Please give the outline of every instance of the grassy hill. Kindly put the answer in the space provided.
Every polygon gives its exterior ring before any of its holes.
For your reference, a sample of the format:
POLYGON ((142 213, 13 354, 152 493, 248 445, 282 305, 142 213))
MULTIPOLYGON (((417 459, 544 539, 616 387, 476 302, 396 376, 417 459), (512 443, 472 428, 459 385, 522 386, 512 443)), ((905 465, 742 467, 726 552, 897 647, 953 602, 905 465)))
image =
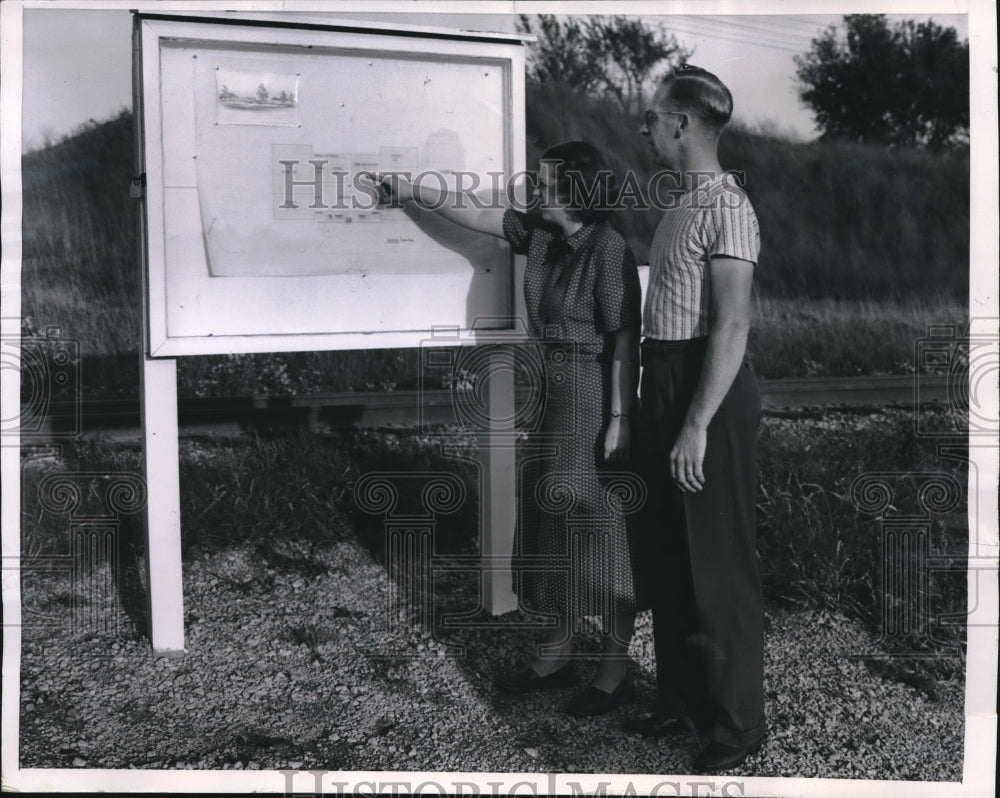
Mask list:
MULTIPOLYGON (((724 168, 746 172, 746 187, 759 217, 762 239, 761 260, 756 279, 762 296, 819 299, 859 299, 879 301, 938 297, 966 302, 968 287, 969 227, 969 160, 967 151, 941 156, 910 150, 889 151, 882 147, 826 142, 798 143, 734 127, 723 133, 719 154, 724 168)), ((569 139, 585 139, 606 152, 620 180, 627 171, 634 171, 644 186, 654 171, 645 138, 639 134, 641 120, 624 116, 616 103, 590 100, 558 86, 531 84, 527 93, 528 163, 532 166, 547 146, 569 139)), ((623 211, 620 225, 640 262, 644 262, 660 213, 653 211, 623 211)))
MULTIPOLYGON (((751 353, 762 377, 899 372, 911 371, 913 343, 931 323, 964 323, 968 303, 969 165, 967 152, 943 156, 845 144, 797 143, 736 128, 723 134, 722 165, 747 172, 747 188, 760 218, 763 242, 751 353)), ((132 167, 132 116, 125 110, 109 121, 85 125, 72 137, 24 156, 22 311, 28 333, 40 333, 50 326, 62 327, 62 336, 80 341, 86 396, 136 394, 140 320, 140 285, 136 243, 137 205, 127 196, 132 167)), ((368 352, 183 358, 179 368, 180 390, 187 395, 274 394, 415 387, 419 354, 411 349, 368 352)), ((547 145, 584 137, 608 153, 619 176, 631 169, 644 180, 654 169, 637 119, 626 119, 616 107, 549 86, 530 85, 527 97, 528 164, 532 166, 547 145)), ((660 214, 655 210, 622 212, 617 222, 642 262, 660 214)))

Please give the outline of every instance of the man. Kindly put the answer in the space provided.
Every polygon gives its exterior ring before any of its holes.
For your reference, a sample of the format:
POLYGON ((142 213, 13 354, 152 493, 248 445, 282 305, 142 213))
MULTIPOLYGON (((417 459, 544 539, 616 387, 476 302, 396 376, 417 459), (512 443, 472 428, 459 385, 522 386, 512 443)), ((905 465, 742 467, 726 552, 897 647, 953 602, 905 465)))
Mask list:
POLYGON ((716 76, 697 67, 684 67, 665 78, 655 94, 641 133, 648 137, 654 160, 676 184, 667 192, 670 180, 658 180, 659 200, 669 201, 650 248, 650 272, 643 321, 640 433, 640 464, 649 496, 636 541, 640 588, 652 610, 659 696, 654 712, 626 720, 627 731, 653 736, 684 735, 693 727, 704 738, 694 768, 702 773, 733 768, 760 749, 764 735, 763 686, 763 606, 755 549, 756 438, 760 407, 755 375, 744 361, 751 311, 751 285, 760 244, 756 217, 736 175, 724 173, 718 159, 717 142, 732 113, 732 95, 716 76))

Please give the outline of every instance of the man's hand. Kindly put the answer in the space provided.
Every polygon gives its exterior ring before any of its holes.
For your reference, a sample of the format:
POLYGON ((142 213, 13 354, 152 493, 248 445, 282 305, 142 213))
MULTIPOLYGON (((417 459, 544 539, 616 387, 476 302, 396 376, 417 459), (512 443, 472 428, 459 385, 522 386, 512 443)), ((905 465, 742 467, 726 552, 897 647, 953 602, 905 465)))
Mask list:
POLYGON ((604 444, 604 459, 606 464, 612 466, 620 466, 627 462, 630 451, 630 429, 627 417, 612 417, 605 435, 604 444))
POLYGON ((704 486, 705 482, 703 470, 703 463, 706 450, 707 432, 705 428, 700 428, 686 423, 682 428, 670 454, 671 476, 682 490, 688 492, 700 492, 704 486))

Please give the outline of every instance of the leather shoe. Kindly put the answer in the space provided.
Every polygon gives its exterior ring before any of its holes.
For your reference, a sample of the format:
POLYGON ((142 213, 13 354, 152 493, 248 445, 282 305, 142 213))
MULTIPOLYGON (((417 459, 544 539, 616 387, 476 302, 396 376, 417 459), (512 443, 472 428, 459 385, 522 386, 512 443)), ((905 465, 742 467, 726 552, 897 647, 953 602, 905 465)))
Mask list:
POLYGON ((600 715, 632 702, 636 696, 630 677, 625 677, 614 690, 610 693, 591 684, 568 700, 562 707, 562 711, 573 716, 580 717, 600 715))
POLYGON ((496 685, 501 691, 511 693, 520 693, 538 690, 558 689, 572 687, 577 684, 577 678, 573 664, 570 663, 545 676, 540 676, 530 665, 526 665, 517 670, 505 674, 497 679, 496 685))
POLYGON ((638 734, 649 737, 664 737, 685 736, 693 733, 693 729, 686 724, 684 720, 666 712, 658 710, 653 712, 630 716, 624 720, 622 725, 625 732, 638 734))
POLYGON ((751 755, 758 752, 762 746, 762 740, 744 747, 736 747, 724 744, 713 740, 703 748, 696 758, 694 764, 695 770, 699 772, 708 772, 731 769, 739 766, 751 755))

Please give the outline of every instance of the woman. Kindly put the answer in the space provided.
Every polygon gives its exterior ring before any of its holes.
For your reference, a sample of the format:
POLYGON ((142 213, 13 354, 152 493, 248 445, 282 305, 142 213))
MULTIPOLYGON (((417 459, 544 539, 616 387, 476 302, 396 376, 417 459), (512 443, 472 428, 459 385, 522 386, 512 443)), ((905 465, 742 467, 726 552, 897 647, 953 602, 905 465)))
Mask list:
POLYGON ((603 648, 597 678, 563 706, 564 711, 580 716, 600 714, 633 700, 633 687, 627 673, 628 652, 636 611, 625 515, 620 503, 608 497, 607 472, 627 462, 637 386, 640 291, 635 262, 622 237, 609 225, 615 183, 600 152, 586 142, 576 141, 553 146, 543 154, 534 191, 538 214, 453 202, 438 189, 387 176, 383 185, 396 201, 415 201, 468 228, 506 239, 516 253, 528 256, 523 287, 530 331, 538 340, 557 341, 563 379, 546 380, 545 407, 540 432, 554 446, 555 456, 540 462, 534 479, 527 479, 522 493, 535 518, 521 529, 521 552, 539 563, 549 556, 563 567, 546 570, 525 570, 519 597, 530 608, 556 617, 556 622, 530 662, 497 680, 501 690, 516 693, 573 686, 576 681, 573 663, 575 638, 582 617, 603 617, 603 648))

